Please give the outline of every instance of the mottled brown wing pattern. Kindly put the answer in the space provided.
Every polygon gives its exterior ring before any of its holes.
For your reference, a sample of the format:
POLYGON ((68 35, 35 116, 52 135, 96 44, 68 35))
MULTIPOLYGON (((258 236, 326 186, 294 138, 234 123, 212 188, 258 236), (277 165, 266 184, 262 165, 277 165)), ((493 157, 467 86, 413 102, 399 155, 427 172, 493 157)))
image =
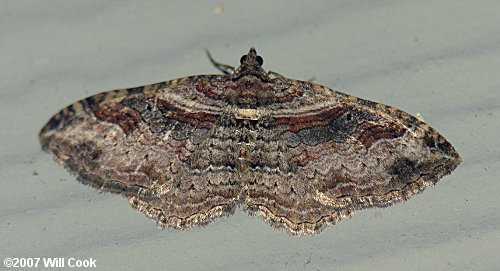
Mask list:
POLYGON ((189 103, 194 101, 178 98, 190 92, 190 83, 196 78, 186 78, 142 87, 110 91, 93 96, 69 106, 54 116, 41 131, 40 140, 44 150, 54 153, 58 161, 76 175, 81 182, 107 192, 120 193, 130 199, 131 205, 158 221, 161 226, 169 226, 180 229, 206 223, 216 217, 231 213, 237 202, 240 192, 234 176, 234 172, 223 169, 207 171, 208 167, 213 166, 201 159, 192 159, 206 143, 210 130, 221 113, 218 109, 199 102, 196 107, 189 103))
POLYGON ((273 117, 284 132, 280 135, 287 144, 287 151, 295 154, 297 166, 276 180, 269 176, 262 176, 255 178, 261 181, 249 189, 248 203, 252 210, 256 211, 277 227, 284 227, 290 232, 297 235, 319 232, 325 227, 345 218, 349 218, 355 210, 371 207, 383 207, 406 200, 411 196, 434 184, 443 176, 450 173, 460 162, 460 157, 449 143, 429 126, 406 113, 395 108, 360 99, 313 84, 304 87, 303 82, 290 82, 295 85, 302 84, 310 97, 302 102, 300 98, 295 100, 295 111, 288 111, 289 106, 279 104, 283 109, 275 108, 273 117), (310 98, 327 103, 308 104, 310 98))
POLYGON ((241 60, 241 66, 236 69, 213 62, 230 75, 208 75, 194 76, 141 87, 104 92, 70 105, 54 116, 42 130, 39 137, 44 150, 54 153, 58 161, 76 175, 79 181, 104 191, 122 194, 129 199, 131 205, 157 221, 159 225, 182 229, 205 224, 219 216, 231 214, 240 202, 248 212, 259 215, 276 227, 283 228, 293 235, 311 234, 352 215, 355 210, 371 207, 382 207, 405 200, 433 184, 456 168, 461 159, 448 141, 426 124, 395 108, 353 97, 315 84, 285 78, 274 73, 272 77, 262 69, 262 61, 253 48, 241 60))

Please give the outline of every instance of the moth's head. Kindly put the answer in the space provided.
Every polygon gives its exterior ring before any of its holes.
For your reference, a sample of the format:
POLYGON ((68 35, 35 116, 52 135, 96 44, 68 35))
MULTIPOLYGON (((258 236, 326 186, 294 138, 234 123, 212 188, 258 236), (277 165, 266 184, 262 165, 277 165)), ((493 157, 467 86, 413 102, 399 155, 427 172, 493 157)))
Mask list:
POLYGON ((268 79, 267 73, 265 71, 262 67, 263 63, 263 58, 257 54, 256 50, 252 47, 247 55, 243 55, 240 59, 240 65, 235 73, 235 77, 240 78, 244 76, 254 76, 258 77, 262 79, 268 79))
POLYGON ((262 66, 263 64, 263 59, 261 56, 257 55, 256 49, 253 47, 252 47, 247 55, 243 55, 240 60, 240 63, 243 67, 243 65, 254 66, 262 66))

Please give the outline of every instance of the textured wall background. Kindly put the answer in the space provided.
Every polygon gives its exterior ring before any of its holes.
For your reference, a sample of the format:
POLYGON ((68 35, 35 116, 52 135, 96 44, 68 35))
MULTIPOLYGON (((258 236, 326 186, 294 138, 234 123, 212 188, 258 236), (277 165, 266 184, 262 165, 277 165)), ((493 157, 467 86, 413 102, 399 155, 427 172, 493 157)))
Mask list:
POLYGON ((26 0, 0 2, 0 117, 0 257, 58 257, 95 258, 99 270, 282 270, 493 270, 499 268, 498 247, 500 240, 499 174, 500 162, 500 61, 499 1, 272 1, 147 1, 35 1, 26 0), (220 62, 237 65, 240 57, 254 45, 265 60, 264 67, 292 78, 305 79, 316 76, 315 82, 363 98, 394 106, 412 114, 421 113, 427 122, 452 142, 463 158, 462 166, 435 186, 405 203, 385 209, 365 210, 316 236, 301 238, 292 237, 241 211, 231 217, 218 220, 203 228, 182 232, 157 229, 154 222, 139 212, 132 210, 120 195, 102 194, 79 183, 39 148, 37 132, 53 114, 70 103, 105 90, 148 84, 196 74, 217 73, 205 57, 203 49, 208 47, 220 62))

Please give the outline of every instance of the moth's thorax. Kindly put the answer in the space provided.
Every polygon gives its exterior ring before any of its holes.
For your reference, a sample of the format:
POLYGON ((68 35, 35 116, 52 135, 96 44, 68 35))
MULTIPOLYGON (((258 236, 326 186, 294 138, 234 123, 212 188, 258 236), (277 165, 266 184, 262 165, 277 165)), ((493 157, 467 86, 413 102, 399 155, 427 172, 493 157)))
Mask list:
POLYGON ((222 101, 228 105, 232 106, 236 106, 240 108, 255 108, 264 107, 274 103, 281 102, 283 101, 283 96, 287 94, 282 92, 288 87, 282 85, 278 85, 271 81, 267 82, 262 80, 259 77, 247 75, 235 80, 227 80, 223 78, 220 80, 205 80, 196 83, 196 90, 207 98, 222 101))
POLYGON ((260 78, 252 76, 245 76, 236 81, 232 82, 232 84, 228 84, 225 95, 227 100, 229 104, 236 105, 242 108, 255 108, 268 105, 277 101, 277 96, 281 88, 273 86, 273 83, 263 82, 260 78))
POLYGON ((263 81, 269 81, 270 79, 266 72, 265 71, 261 66, 255 65, 241 65, 237 70, 234 76, 235 79, 238 80, 247 77, 253 76, 258 78, 263 81))

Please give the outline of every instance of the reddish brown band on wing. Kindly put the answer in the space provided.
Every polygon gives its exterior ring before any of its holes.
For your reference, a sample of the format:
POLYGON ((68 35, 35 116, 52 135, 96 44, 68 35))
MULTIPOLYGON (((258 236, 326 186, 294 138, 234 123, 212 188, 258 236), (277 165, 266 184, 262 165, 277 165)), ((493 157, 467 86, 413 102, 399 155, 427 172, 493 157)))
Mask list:
POLYGON ((301 116, 295 117, 284 117, 276 119, 276 123, 284 126, 288 131, 292 132, 296 132, 302 129, 304 129, 322 125, 327 125, 341 116, 346 112, 353 106, 345 104, 344 105, 333 108, 314 115, 301 116))
POLYGON ((368 149, 373 144, 377 141, 381 139, 391 139, 398 138, 404 135, 407 130, 403 127, 399 126, 394 123, 384 126, 378 123, 369 122, 365 122, 358 127, 356 133, 358 140, 368 149))
POLYGON ((277 90, 274 85, 269 83, 263 84, 257 84, 251 80, 242 80, 242 82, 207 82, 201 81, 196 83, 195 87, 198 92, 202 93, 205 97, 216 100, 225 100, 233 104, 236 97, 243 99, 254 99, 256 100, 255 104, 266 104, 265 98, 266 99, 272 102, 285 103, 292 102, 297 97, 303 96, 304 92, 302 89, 298 88, 291 90, 288 88, 284 88, 277 90))
POLYGON ((210 129, 216 122, 219 116, 219 115, 215 114, 195 112, 191 112, 188 110, 182 109, 175 106, 171 103, 165 100, 159 99, 157 101, 157 105, 159 109, 170 117, 189 124, 197 128, 205 128, 210 129))
POLYGON ((217 93, 213 90, 216 89, 207 82, 200 81, 202 82, 197 82, 195 86, 196 90, 205 95, 206 97, 217 100, 222 100, 223 98, 224 97, 222 91, 221 93, 217 93))
POLYGON ((123 106, 119 104, 111 104, 104 106, 94 113, 96 118, 99 120, 119 125, 125 134, 129 134, 138 127, 139 123, 141 122, 141 118, 138 112, 130 108, 123 106))

